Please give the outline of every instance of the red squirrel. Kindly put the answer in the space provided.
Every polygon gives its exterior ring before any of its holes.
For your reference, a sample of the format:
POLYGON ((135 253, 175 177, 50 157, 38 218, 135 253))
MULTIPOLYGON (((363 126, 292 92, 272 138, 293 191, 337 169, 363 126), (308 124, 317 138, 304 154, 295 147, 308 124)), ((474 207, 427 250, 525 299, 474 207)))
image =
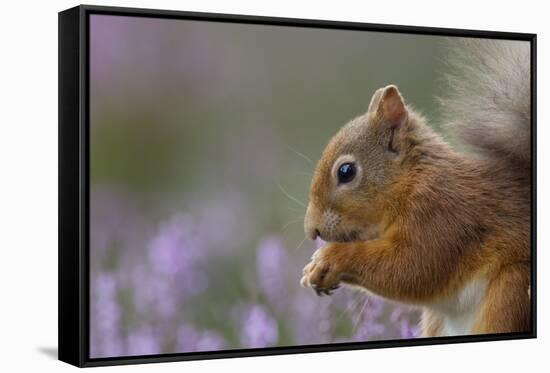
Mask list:
POLYGON ((313 288, 318 295, 329 294, 343 284, 361 288, 380 297, 423 308, 421 327, 423 337, 530 331, 531 214, 530 51, 528 42, 477 40, 465 41, 450 60, 457 75, 448 77, 450 87, 442 104, 446 112, 448 129, 470 152, 456 151, 428 126, 426 120, 407 104, 396 85, 389 85, 374 92, 366 113, 352 120, 339 130, 325 148, 314 172, 304 224, 306 235, 312 239, 321 238, 328 243, 317 250, 303 272, 302 285, 313 288))

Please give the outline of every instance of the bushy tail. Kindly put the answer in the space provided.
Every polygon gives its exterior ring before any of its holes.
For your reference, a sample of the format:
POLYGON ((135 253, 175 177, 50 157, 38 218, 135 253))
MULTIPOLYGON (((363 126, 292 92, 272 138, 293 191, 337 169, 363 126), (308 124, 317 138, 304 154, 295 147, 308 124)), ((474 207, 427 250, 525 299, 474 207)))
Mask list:
POLYGON ((464 39, 451 49, 448 59, 450 73, 447 76, 449 86, 442 99, 444 111, 451 134, 485 156, 503 161, 512 161, 517 165, 530 166, 531 138, 530 125, 531 121, 530 70, 530 46, 529 42, 477 39, 464 39))

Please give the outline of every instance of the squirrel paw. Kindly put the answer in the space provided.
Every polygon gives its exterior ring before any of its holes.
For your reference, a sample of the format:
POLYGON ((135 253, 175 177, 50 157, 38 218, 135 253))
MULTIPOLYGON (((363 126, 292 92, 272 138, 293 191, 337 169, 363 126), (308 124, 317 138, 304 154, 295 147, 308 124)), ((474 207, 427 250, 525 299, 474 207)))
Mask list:
POLYGON ((304 287, 309 287, 313 289, 319 297, 324 294, 331 295, 332 292, 340 287, 341 274, 336 265, 336 263, 331 263, 326 253, 327 253, 326 247, 318 249, 313 255, 311 262, 304 267, 303 272, 303 276, 301 280, 301 285, 304 287))

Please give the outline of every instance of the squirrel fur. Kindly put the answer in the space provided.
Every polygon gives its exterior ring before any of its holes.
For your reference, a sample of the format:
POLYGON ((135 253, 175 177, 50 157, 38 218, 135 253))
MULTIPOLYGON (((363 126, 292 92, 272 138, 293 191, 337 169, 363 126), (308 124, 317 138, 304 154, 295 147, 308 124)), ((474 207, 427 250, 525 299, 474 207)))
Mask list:
POLYGON ((449 132, 470 151, 462 152, 455 150, 426 124, 426 120, 406 103, 396 86, 390 85, 375 91, 366 113, 350 121, 332 138, 322 154, 313 176, 304 224, 306 235, 313 239, 321 237, 327 244, 315 252, 310 263, 305 267, 301 285, 312 288, 319 294, 329 294, 342 283, 361 288, 386 299, 421 307, 423 311, 421 325, 423 336, 432 336, 520 332, 531 331, 530 275, 531 271, 531 141, 530 52, 529 43, 473 39, 462 42, 449 57, 452 74, 447 76, 449 87, 441 102, 449 132), (343 164, 352 165, 354 173, 352 180, 341 181, 338 176, 343 164))

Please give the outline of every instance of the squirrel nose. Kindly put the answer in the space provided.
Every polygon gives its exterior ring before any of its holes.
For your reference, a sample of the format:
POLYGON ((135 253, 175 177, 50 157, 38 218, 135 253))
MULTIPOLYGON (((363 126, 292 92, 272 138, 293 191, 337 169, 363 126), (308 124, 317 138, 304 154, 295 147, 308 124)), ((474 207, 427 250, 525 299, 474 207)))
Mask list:
POLYGON ((316 238, 320 236, 320 231, 317 229, 311 229, 307 231, 306 235, 312 240, 316 240, 316 238))
POLYGON ((313 235, 312 234, 312 239, 314 240, 321 235, 320 234, 320 233, 318 229, 315 229, 313 235))

